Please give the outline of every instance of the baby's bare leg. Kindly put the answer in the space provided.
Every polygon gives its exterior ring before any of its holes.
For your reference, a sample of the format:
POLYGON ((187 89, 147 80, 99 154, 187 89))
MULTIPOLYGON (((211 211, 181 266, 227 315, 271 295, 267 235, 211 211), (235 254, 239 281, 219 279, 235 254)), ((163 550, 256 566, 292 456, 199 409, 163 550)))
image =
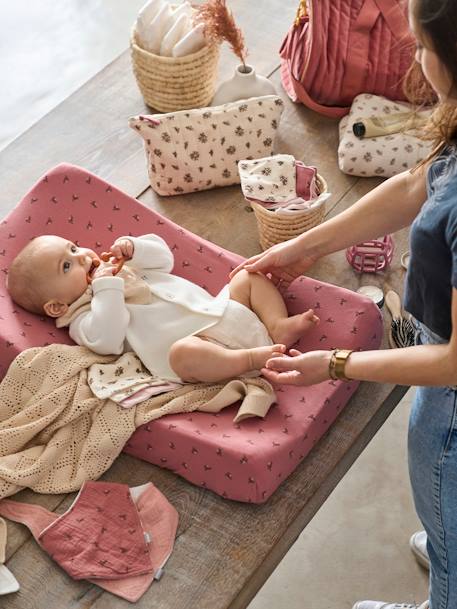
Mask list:
POLYGON ((228 349, 195 336, 190 336, 174 342, 169 353, 169 362, 172 369, 185 382, 217 382, 242 375, 253 370, 260 370, 272 356, 273 352, 285 352, 285 345, 277 345, 247 349, 228 349))
POLYGON ((306 330, 318 323, 319 319, 311 309, 303 313, 289 317, 283 298, 274 284, 263 275, 251 273, 243 270, 234 276, 229 285, 231 298, 253 310, 264 324, 273 340, 279 343, 283 343, 287 346, 294 344, 306 330))

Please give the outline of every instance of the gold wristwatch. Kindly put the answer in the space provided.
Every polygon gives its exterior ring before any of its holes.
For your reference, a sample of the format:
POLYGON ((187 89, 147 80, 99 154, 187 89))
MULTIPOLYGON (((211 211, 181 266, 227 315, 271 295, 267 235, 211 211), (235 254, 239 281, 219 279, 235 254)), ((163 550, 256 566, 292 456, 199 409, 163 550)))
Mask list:
POLYGON ((349 357, 353 351, 344 349, 335 349, 332 351, 331 358, 329 364, 329 375, 332 380, 338 380, 347 381, 351 380, 345 374, 345 366, 347 361, 349 357))

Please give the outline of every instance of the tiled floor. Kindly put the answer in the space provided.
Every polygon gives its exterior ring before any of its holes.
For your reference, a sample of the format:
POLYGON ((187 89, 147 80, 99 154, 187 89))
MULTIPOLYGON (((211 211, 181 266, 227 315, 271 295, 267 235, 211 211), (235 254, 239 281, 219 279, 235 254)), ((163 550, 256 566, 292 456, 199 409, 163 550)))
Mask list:
MULTIPOLYGON (((406 468, 406 429, 411 396, 410 392, 307 528, 250 605, 250 609, 349 609, 356 599, 367 598, 420 602, 425 598, 427 587, 427 574, 416 564, 408 548, 409 535, 419 527, 412 505, 406 468)), ((118 55, 127 46, 130 27, 143 0, 44 0, 7 2, 0 0, 0 71, 3 80, 0 101, 0 149, 51 109, 118 55)))

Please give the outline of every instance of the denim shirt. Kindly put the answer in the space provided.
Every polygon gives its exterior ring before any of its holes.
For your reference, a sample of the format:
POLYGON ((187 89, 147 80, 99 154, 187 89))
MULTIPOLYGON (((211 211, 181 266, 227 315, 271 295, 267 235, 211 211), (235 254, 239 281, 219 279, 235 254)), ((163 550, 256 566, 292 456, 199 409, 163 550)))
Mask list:
POLYGON ((410 262, 407 274, 404 305, 406 310, 436 334, 444 339, 449 340, 452 331, 451 310, 452 288, 457 286, 457 148, 453 146, 446 148, 430 167, 427 174, 427 199, 412 225, 410 235, 410 262))

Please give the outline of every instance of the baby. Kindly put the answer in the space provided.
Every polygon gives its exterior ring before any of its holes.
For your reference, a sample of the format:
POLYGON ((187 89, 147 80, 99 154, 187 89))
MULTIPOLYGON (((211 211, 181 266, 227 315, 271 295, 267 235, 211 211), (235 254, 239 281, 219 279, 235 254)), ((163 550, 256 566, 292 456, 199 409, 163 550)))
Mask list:
POLYGON ((109 262, 103 262, 93 250, 79 246, 59 236, 47 235, 35 238, 21 251, 11 264, 8 275, 8 289, 14 301, 29 311, 54 317, 58 327, 68 326, 70 335, 75 342, 101 354, 119 354, 133 350, 150 371, 165 380, 177 382, 216 382, 260 370, 275 351, 284 353, 308 329, 320 321, 311 310, 289 317, 282 297, 272 282, 262 275, 241 271, 214 297, 195 284, 171 273, 174 263, 172 252, 161 237, 152 234, 139 237, 121 237, 111 245, 109 262), (119 261, 126 261, 123 269, 117 274, 119 261))

